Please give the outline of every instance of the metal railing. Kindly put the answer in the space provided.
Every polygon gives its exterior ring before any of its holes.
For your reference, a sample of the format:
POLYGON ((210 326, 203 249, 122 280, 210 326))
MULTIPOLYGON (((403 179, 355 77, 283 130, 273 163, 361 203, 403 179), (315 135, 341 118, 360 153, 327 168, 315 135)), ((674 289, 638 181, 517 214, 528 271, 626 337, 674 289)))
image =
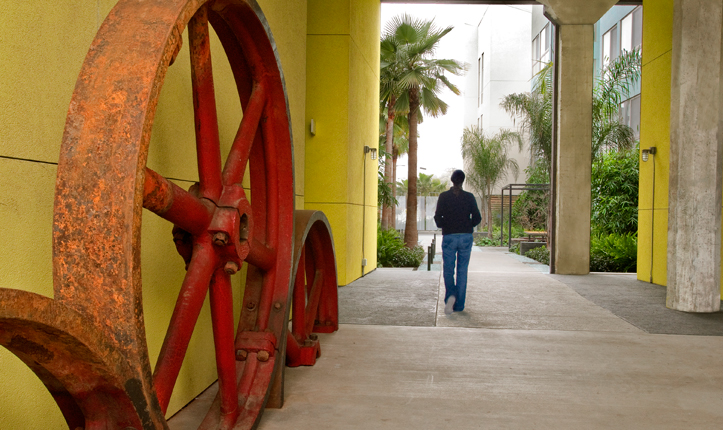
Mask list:
POLYGON ((509 190, 509 205, 508 228, 508 249, 511 249, 512 243, 512 191, 526 191, 530 190, 543 191, 550 191, 550 184, 509 184, 501 189, 501 212, 500 221, 501 225, 500 232, 500 247, 503 243, 504 233, 504 200, 505 190, 509 190))
POLYGON ((436 252, 436 234, 434 234, 433 239, 431 244, 428 248, 428 254, 427 258, 428 262, 428 271, 431 271, 431 266, 435 256, 436 252))

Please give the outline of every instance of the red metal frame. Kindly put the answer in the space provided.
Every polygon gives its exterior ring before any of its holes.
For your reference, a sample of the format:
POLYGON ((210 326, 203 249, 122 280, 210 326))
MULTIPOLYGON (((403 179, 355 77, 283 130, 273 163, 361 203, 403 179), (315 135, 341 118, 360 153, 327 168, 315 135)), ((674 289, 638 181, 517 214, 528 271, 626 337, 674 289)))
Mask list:
POLYGON ((321 352, 318 337, 313 333, 330 333, 338 330, 338 306, 337 281, 333 241, 329 224, 323 213, 312 211, 296 211, 295 260, 294 284, 291 314, 292 329, 291 334, 287 336, 286 362, 287 366, 314 365, 321 352))

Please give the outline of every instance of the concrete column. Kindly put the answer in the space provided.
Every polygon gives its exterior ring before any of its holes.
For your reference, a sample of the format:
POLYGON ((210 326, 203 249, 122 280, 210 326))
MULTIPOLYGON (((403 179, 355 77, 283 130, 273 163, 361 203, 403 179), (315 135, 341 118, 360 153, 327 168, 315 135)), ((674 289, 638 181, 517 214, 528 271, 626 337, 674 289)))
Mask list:
POLYGON ((552 181, 554 205, 551 270, 558 274, 589 274, 591 191, 592 100, 594 67, 593 48, 593 24, 615 4, 617 0, 594 0, 583 2, 572 0, 540 0, 545 6, 545 15, 556 24, 555 80, 555 119, 553 127, 554 140, 552 181))
POLYGON ((721 93, 721 48, 722 0, 676 0, 674 13, 672 63, 669 201, 667 272, 667 307, 690 312, 715 312, 720 309, 721 267, 721 220, 723 156, 721 93))
POLYGON ((559 64, 556 70, 557 87, 556 126, 554 132, 557 145, 554 153, 557 168, 553 172, 554 176, 555 216, 554 221, 555 245, 551 251, 555 253, 554 260, 554 272, 560 274, 589 274, 591 186, 592 97, 593 79, 593 25, 561 25, 557 27, 558 54, 559 64))

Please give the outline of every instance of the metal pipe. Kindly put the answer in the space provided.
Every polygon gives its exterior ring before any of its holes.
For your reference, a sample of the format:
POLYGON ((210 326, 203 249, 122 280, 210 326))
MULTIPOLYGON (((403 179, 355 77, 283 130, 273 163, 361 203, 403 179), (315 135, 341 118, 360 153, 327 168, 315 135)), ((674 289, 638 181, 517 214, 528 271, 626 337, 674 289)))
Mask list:
MULTIPOLYGON (((501 198, 500 202, 501 206, 501 214, 500 219, 501 223, 500 236, 500 246, 502 246, 504 233, 504 227, 503 223, 504 217, 504 189, 507 187, 503 187, 501 190, 501 198)), ((488 231, 492 232, 491 226, 489 226, 488 231)))

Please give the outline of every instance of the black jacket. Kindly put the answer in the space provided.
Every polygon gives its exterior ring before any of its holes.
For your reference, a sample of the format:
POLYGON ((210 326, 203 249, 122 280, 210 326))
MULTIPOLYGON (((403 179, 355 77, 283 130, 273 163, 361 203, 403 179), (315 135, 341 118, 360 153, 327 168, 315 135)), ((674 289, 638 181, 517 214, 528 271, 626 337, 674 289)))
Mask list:
POLYGON ((476 201, 472 193, 461 190, 460 195, 455 195, 451 187, 450 190, 441 193, 439 197, 434 218, 437 225, 442 231, 443 235, 459 233, 472 233, 474 226, 478 225, 481 221, 481 215, 477 206, 476 201))

